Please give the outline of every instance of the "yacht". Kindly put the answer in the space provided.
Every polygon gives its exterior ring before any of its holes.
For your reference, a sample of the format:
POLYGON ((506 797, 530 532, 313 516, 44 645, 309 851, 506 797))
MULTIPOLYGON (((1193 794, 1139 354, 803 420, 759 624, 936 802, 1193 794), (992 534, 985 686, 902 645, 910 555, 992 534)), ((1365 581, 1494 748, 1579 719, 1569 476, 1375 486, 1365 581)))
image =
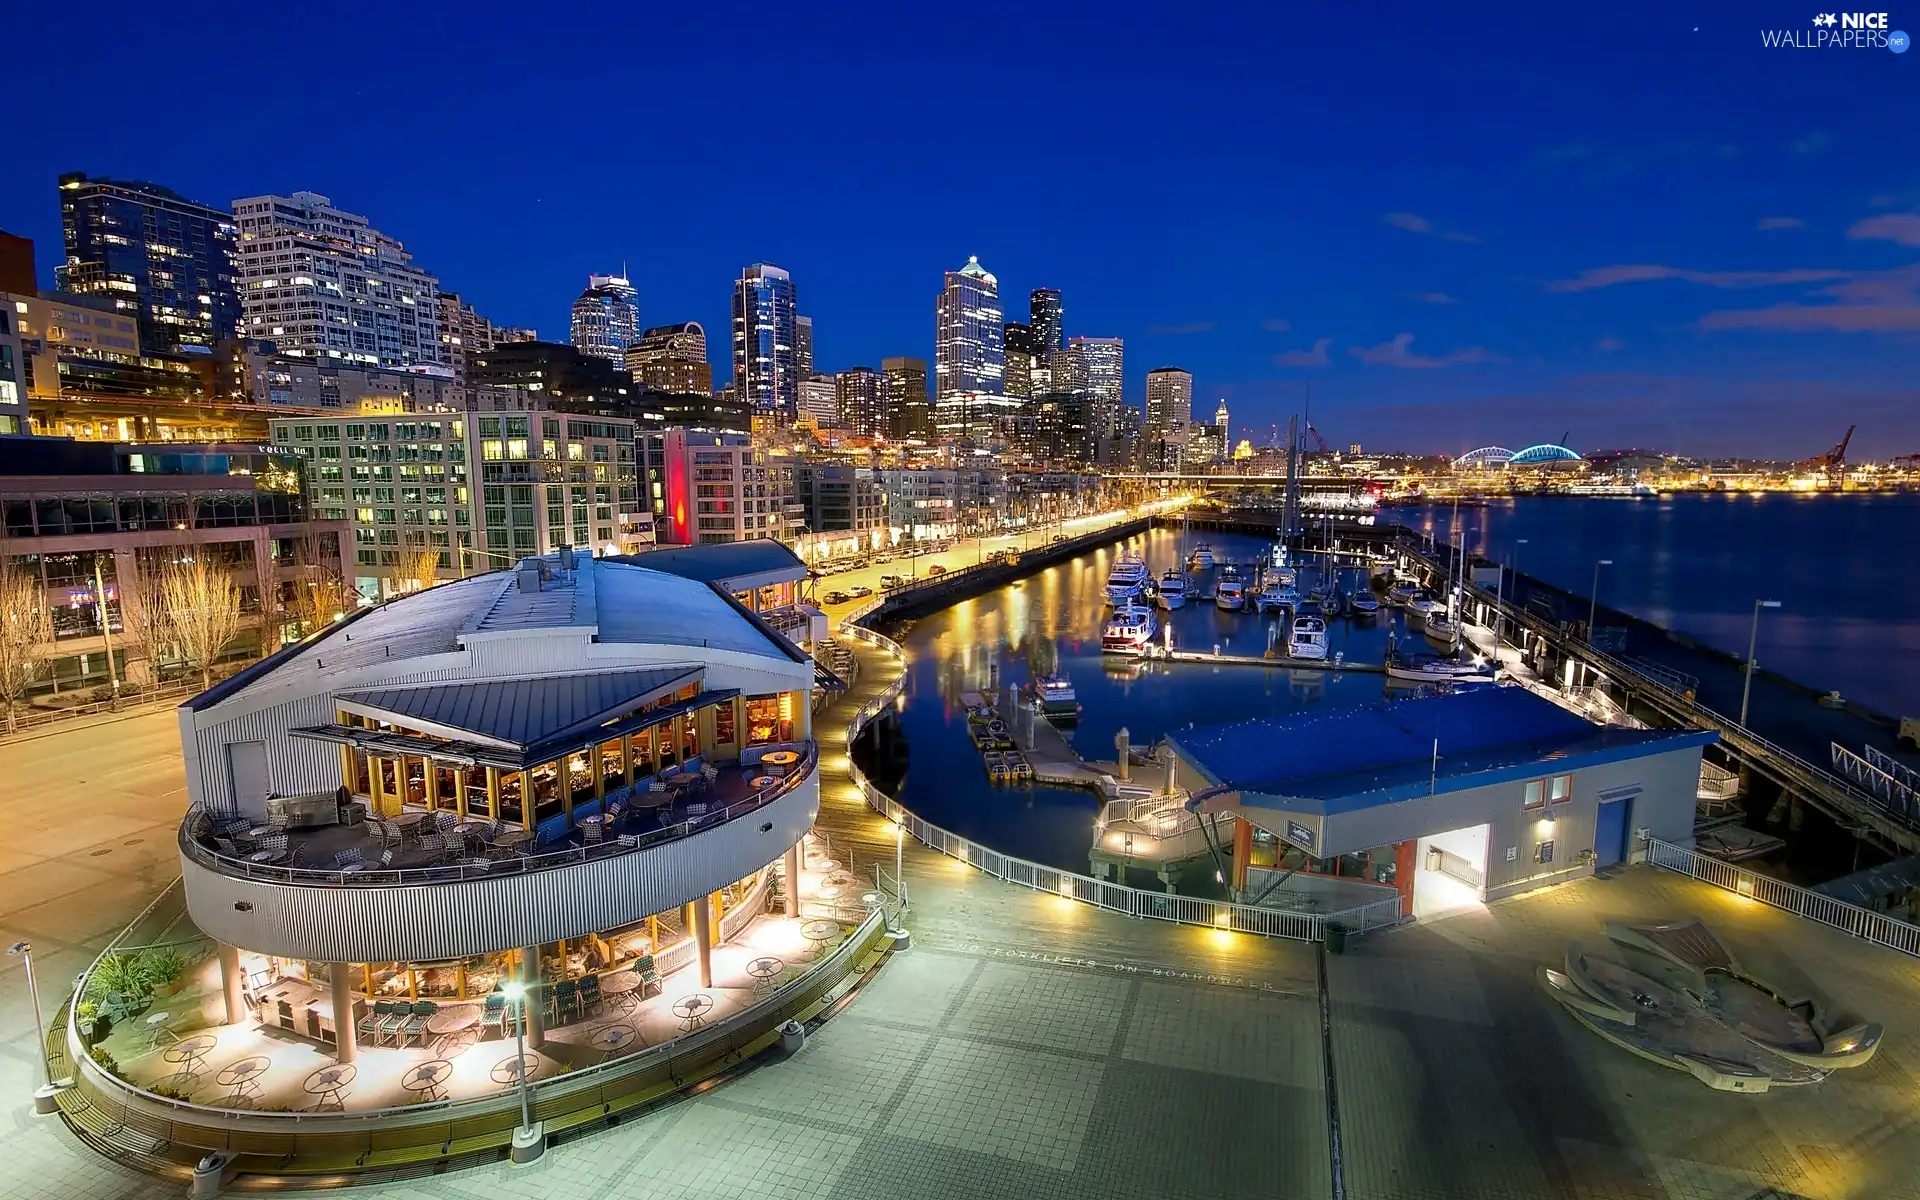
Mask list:
POLYGON ((1190 554, 1189 559, 1190 565, 1196 570, 1209 570, 1215 565, 1214 553, 1210 544, 1202 542, 1196 544, 1190 554))
POLYGON ((1258 596, 1258 604, 1262 614, 1295 609, 1300 605, 1300 596, 1290 582, 1281 578, 1279 572, 1269 574, 1267 583, 1258 596))
POLYGON ((1123 555, 1113 568, 1105 589, 1109 602, 1117 607, 1138 598, 1149 577, 1148 569, 1143 559, 1132 555, 1123 555))
POLYGON ((1427 614, 1423 632, 1427 640, 1445 649, 1451 649, 1458 645, 1461 634, 1461 626, 1459 620, 1443 609, 1437 609, 1427 614))
POLYGON ((1215 603, 1218 610, 1225 611, 1241 612, 1245 605, 1245 594, 1244 585, 1237 572, 1230 567, 1225 569, 1216 584, 1215 593, 1215 603))
POLYGON ((1328 655, 1327 631, 1324 618, 1313 615, 1300 615, 1293 620, 1287 650, 1288 656, 1295 659, 1324 660, 1328 655))
POLYGON ((1402 654, 1396 644, 1390 643, 1386 658, 1386 674, 1389 679, 1411 682, 1452 683, 1490 683, 1495 681, 1495 667, 1483 659, 1461 661, 1451 657, 1429 653, 1402 654))
POLYGON ((1393 583, 1389 588, 1386 595, 1387 603, 1404 606, 1408 604, 1416 594, 1421 590, 1413 580, 1400 580, 1393 583))
POLYGON ((1187 593, 1186 577, 1179 568, 1171 568, 1163 573, 1158 585, 1158 600, 1161 607, 1170 611, 1181 608, 1184 604, 1187 593))
POLYGON ((1129 603, 1123 603, 1116 607, 1102 632, 1102 653, 1136 655, 1143 654, 1157 631, 1157 622, 1151 609, 1129 603))
POLYGON ((1416 588, 1405 601, 1406 608, 1425 617, 1437 612, 1445 613, 1445 606, 1427 588, 1416 588))
POLYGON ((1364 587, 1355 590, 1347 599, 1346 605, 1350 614, 1356 618, 1375 618, 1380 610, 1380 602, 1370 589, 1364 587))
POLYGON ((1040 676, 1033 682, 1033 692, 1039 703, 1042 716, 1057 723, 1066 723, 1078 720, 1081 710, 1071 680, 1063 674, 1040 676))

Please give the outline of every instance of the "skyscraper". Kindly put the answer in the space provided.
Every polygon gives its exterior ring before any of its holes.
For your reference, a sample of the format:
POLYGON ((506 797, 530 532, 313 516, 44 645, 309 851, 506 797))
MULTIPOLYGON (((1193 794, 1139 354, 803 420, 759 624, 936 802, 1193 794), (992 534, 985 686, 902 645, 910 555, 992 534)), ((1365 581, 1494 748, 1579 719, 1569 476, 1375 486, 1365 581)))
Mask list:
POLYGON ((835 429, 840 427, 840 412, 836 378, 829 374, 814 374, 798 384, 798 415, 807 419, 818 429, 835 429))
POLYGON ((971 257, 963 268, 945 273, 945 284, 936 304, 935 418, 938 431, 948 435, 965 434, 970 424, 1006 404, 1004 385, 1004 330, 995 277, 980 266, 976 257, 971 257))
POLYGON ((1030 323, 1042 353, 1066 348, 1066 341, 1064 331, 1062 297, 1059 289, 1033 289, 1030 295, 1030 323))
POLYGON ((1044 370, 1044 353, 1032 325, 1008 322, 1004 327, 1005 392, 1009 397, 1028 399, 1037 394, 1034 384, 1035 371, 1044 370))
POLYGON ((231 213, 184 199, 171 190, 151 183, 89 178, 80 172, 59 176, 66 259, 63 272, 66 291, 106 296, 138 321, 141 350, 150 353, 207 352, 216 340, 235 337, 241 313, 235 227, 231 213))
POLYGON ((1144 465, 1152 469, 1177 470, 1182 466, 1183 451, 1188 441, 1188 427, 1191 419, 1193 376, 1179 367, 1162 367, 1148 372, 1146 378, 1146 402, 1143 427, 1144 465))
POLYGON ((702 324, 690 321, 646 329, 636 342, 625 350, 624 361, 627 369, 641 388, 662 392, 710 396, 713 392, 711 367, 707 359, 706 335, 702 324))
POLYGON ((1221 435, 1224 440, 1230 426, 1229 411, 1226 399, 1222 397, 1217 406, 1213 420, 1215 426, 1221 431, 1221 435))
POLYGON ((747 402, 756 414, 769 414, 788 421, 796 415, 800 375, 796 358, 797 334, 796 290, 789 273, 777 266, 761 263, 746 267, 735 287, 732 314, 734 388, 739 398, 747 402))
POLYGON ((927 439, 933 434, 929 401, 927 365, 924 360, 910 357, 885 357, 880 363, 885 382, 885 397, 891 435, 897 439, 927 439))
POLYGON ((872 438, 884 438, 890 433, 887 416, 885 376, 869 367, 857 366, 838 373, 835 377, 839 422, 856 436, 872 438))
POLYGON ((811 317, 802 315, 795 317, 795 356, 796 372, 800 380, 810 378, 814 373, 813 322, 811 317))
POLYGON ((1120 431, 1124 403, 1123 394, 1124 339, 1075 336, 1068 343, 1076 391, 1083 387, 1090 395, 1090 421, 1095 438, 1112 438, 1120 431))
POLYGON ((302 191, 287 196, 267 195, 238 199, 233 208, 238 235, 244 337, 274 341, 281 353, 389 368, 447 367, 449 350, 442 344, 437 277, 416 266, 400 242, 372 228, 366 217, 333 208, 325 195, 302 191))
POLYGON ((639 340, 639 313, 636 290, 625 276, 591 275, 588 286, 572 304, 569 341, 579 350, 620 364, 624 362, 625 350, 639 340))

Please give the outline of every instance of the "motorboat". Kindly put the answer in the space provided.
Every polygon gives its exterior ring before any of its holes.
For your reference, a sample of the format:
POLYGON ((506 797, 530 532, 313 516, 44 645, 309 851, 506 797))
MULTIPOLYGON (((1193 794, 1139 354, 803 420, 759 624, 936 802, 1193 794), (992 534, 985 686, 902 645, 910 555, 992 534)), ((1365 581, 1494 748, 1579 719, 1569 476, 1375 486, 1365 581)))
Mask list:
POLYGON ((1116 608, 1103 629, 1102 638, 1102 653, 1137 655, 1144 653, 1159 627, 1151 609, 1131 603, 1123 603, 1116 608))
POLYGON ((1296 659, 1323 660, 1328 656, 1328 642, 1325 620, 1318 615, 1302 614, 1293 620, 1287 648, 1288 657, 1296 659))
POLYGON ((1495 667, 1483 659, 1463 660, 1432 653, 1403 654, 1395 644, 1389 644, 1385 667, 1387 677, 1392 680, 1425 683, 1490 683, 1495 681, 1495 667))
POLYGON ((1444 614, 1445 606, 1430 590, 1417 587, 1404 603, 1411 612, 1419 613, 1424 619, 1437 611, 1444 614))
POLYGON ((1189 563, 1195 570, 1207 570, 1213 568, 1215 564, 1214 552, 1210 544, 1202 542, 1195 545, 1189 556, 1189 563))
POLYGON ((1140 595, 1149 578, 1148 569, 1143 559, 1134 555, 1123 555, 1113 568, 1105 589, 1109 602, 1117 607, 1135 599, 1140 595))
POLYGON ((1300 596, 1290 582, 1284 582, 1269 574, 1268 581, 1257 597, 1261 613, 1272 613, 1284 610, 1290 611, 1299 608, 1300 596))
POLYGON ((1159 606, 1170 611, 1183 607, 1187 594, 1187 585, 1184 572, 1176 568, 1170 568, 1161 575, 1157 590, 1159 606))
POLYGON ((1355 591, 1347 597, 1346 605, 1351 617, 1370 619, 1376 617, 1380 609, 1380 602, 1370 589, 1363 588, 1355 591))
POLYGON ((1411 580, 1400 580, 1393 583, 1387 590, 1386 597, 1388 603, 1405 607, 1420 590, 1418 584, 1411 580))
POLYGON ((1033 681, 1032 691, 1038 702, 1042 716, 1057 723, 1065 723, 1075 721, 1079 718, 1081 711, 1072 682, 1065 674, 1040 676, 1033 681))
POLYGON ((1427 614, 1423 633, 1427 640, 1445 649, 1453 649, 1459 642, 1462 632, 1460 620, 1445 610, 1435 610, 1427 614))
POLYGON ((1216 583, 1215 594, 1216 608, 1222 611, 1243 612, 1245 605, 1245 592, 1244 585, 1237 572, 1229 566, 1216 583))

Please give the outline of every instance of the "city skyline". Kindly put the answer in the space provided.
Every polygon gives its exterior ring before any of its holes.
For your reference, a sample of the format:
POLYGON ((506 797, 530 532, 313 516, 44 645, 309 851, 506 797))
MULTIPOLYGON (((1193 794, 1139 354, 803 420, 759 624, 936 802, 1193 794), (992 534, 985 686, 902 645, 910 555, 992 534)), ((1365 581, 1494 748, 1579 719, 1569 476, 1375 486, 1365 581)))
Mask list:
MULTIPOLYGON (((345 168, 238 115, 232 137, 151 143, 134 123, 74 120, 60 139, 31 139, 0 175, 0 226, 35 239, 45 288, 61 255, 55 181, 62 170, 153 181, 203 205, 311 187, 405 244, 415 262, 496 322, 561 331, 583 275, 624 259, 651 318, 728 327, 726 282, 747 262, 777 262, 793 274, 820 329, 820 370, 934 353, 923 312, 944 271, 975 253, 1000 276, 1010 312, 1036 286, 1062 290, 1071 331, 1128 341, 1127 402, 1142 404, 1146 368, 1174 362, 1193 372, 1200 407, 1228 398, 1240 433, 1283 423, 1313 382, 1316 421, 1334 442, 1459 451, 1491 440, 1653 445, 1693 453, 1809 454, 1858 422, 1857 453, 1881 458, 1920 449, 1920 392, 1908 380, 1920 319, 1913 246, 1920 241, 1920 187, 1909 164, 1885 156, 1907 57, 1762 50, 1756 29, 1805 24, 1799 9, 1773 4, 1749 15, 1675 9, 1649 23, 1629 13, 1533 14, 1524 36, 1588 43, 1605 51, 1545 70, 1516 27, 1414 18, 1367 40, 1313 14, 1255 14, 1237 32, 1218 22, 1183 28, 1145 9, 1114 25, 1114 53, 1164 47, 1170 85, 1139 99, 1081 67, 1060 83, 1059 117, 1082 131, 1061 146, 1091 174, 1066 179, 1046 207, 980 202, 946 163, 902 159, 884 204, 856 173, 802 163, 786 204, 704 191, 603 203, 613 177, 489 180, 484 205, 456 169, 481 143, 459 142, 345 168), (1130 167, 1182 155, 1188 178, 1129 191, 1108 186, 1130 167), (1276 65, 1300 85, 1269 107, 1241 104, 1276 65), (1600 85, 1601 62, 1643 81, 1630 97, 1600 85), (1304 98, 1334 89, 1346 98, 1330 112, 1304 98), (242 160, 226 145, 273 142, 242 160), (1439 95, 1410 109, 1400 96, 1439 95)), ((848 158, 892 162, 908 118, 966 30, 923 14, 895 30, 844 17, 809 23, 770 14, 770 31, 828 59, 889 47, 887 72, 916 100, 854 121, 855 90, 822 71, 799 100, 842 123, 848 158)), ((505 139, 550 132, 546 104, 515 112, 548 78, 537 68, 522 86, 478 91, 455 75, 428 102, 505 139)), ((723 120, 748 99, 711 95, 697 81, 719 63, 718 39, 649 82, 649 111, 723 120)), ((1039 47, 1066 17, 1041 13, 1035 35, 984 63, 995 88, 1033 76, 1039 47)), ((403 12, 388 33, 397 52, 439 34, 403 12)), ((713 18, 675 13, 676 44, 706 45, 713 18)), ((26 13, 22 45, 53 44, 58 18, 26 13)), ((189 66, 217 68, 219 38, 177 47, 189 66)), ((51 55, 26 55, 23 84, 52 88, 51 55)), ((458 35, 477 54, 501 34, 477 26, 458 35)), ((694 145, 692 170, 720 152, 694 145)))

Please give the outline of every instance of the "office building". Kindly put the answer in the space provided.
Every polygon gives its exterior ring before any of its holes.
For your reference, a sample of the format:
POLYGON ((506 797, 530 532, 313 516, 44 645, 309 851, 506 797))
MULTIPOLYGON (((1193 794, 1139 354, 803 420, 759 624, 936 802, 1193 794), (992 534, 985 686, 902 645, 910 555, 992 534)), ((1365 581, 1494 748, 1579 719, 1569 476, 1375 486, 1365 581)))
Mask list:
POLYGON ((964 268, 946 273, 945 284, 936 304, 936 346, 934 392, 934 426, 941 435, 980 438, 988 434, 995 418, 1018 404, 1005 396, 1004 330, 995 277, 980 266, 976 257, 970 257, 964 268))
POLYGON ((795 318, 795 367, 797 378, 804 380, 815 374, 814 365, 813 322, 811 317, 802 315, 795 318))
POLYGON ((39 287, 37 274, 34 244, 31 239, 0 230, 0 293, 36 295, 39 287))
POLYGON ((144 182, 92 179, 81 173, 68 173, 58 178, 65 248, 64 289, 75 294, 108 297, 138 321, 141 349, 148 354, 205 353, 218 341, 236 336, 241 313, 235 224, 231 213, 188 200, 167 188, 144 182))
POLYGON ((354 549, 345 569, 350 585, 371 600, 417 588, 424 572, 443 580, 502 568, 525 556, 574 546, 600 553, 634 553, 652 545, 652 513, 639 496, 633 421, 544 409, 526 412, 276 417, 270 429, 275 449, 300 460, 311 509, 319 518, 350 522, 354 549))
POLYGON ((685 428, 675 428, 641 434, 638 461, 648 502, 657 516, 657 540, 662 544, 714 544, 763 539, 784 540, 790 536, 788 503, 775 474, 748 434, 685 428))
POLYGON ((1142 428, 1145 456, 1144 467, 1155 470, 1178 470, 1182 466, 1191 423, 1193 379, 1191 373, 1176 367, 1161 367, 1148 372, 1146 378, 1146 403, 1142 428))
POLYGON ((895 356, 881 359, 881 370, 885 380, 887 409, 890 433, 895 440, 927 440, 933 436, 932 414, 928 391, 928 374, 926 361, 914 357, 895 356))
POLYGON ((9 294, 0 290, 0 435, 18 435, 30 433, 29 400, 29 365, 25 340, 21 336, 20 314, 9 294))
POLYGON ((372 228, 366 217, 336 209, 325 195, 302 191, 289 196, 267 195, 236 200, 233 213, 238 229, 244 338, 274 341, 282 354, 334 358, 357 364, 451 374, 448 352, 442 341, 437 278, 415 265, 400 242, 372 228))
POLYGON ((1045 355, 1032 325, 1008 322, 1004 327, 1005 394, 1011 398, 1026 400, 1038 394, 1035 390, 1035 374, 1044 370, 1045 355))
POLYGON ((798 416, 815 429, 829 430, 842 428, 837 381, 832 374, 815 374, 799 384, 798 416))
POLYGON ((1085 390, 1091 394, 1090 419, 1096 438, 1112 438, 1121 435, 1125 407, 1123 395, 1124 339, 1075 336, 1069 340, 1068 354, 1074 381, 1074 390, 1085 390))
POLYGON ((624 365, 625 350, 639 341, 639 312, 636 290, 624 275, 591 275, 588 286, 572 304, 569 342, 584 353, 609 360, 617 366, 624 365))
POLYGON ((691 395, 709 396, 713 394, 711 365, 708 361, 706 335, 701 323, 689 321, 647 329, 625 353, 626 368, 640 389, 691 395))
POLYGON ((544 397, 546 403, 573 402, 617 413, 637 394, 631 376, 622 368, 597 355, 590 354, 571 345, 546 342, 503 342, 472 358, 471 383, 476 386, 520 387, 544 397))
POLYGON ((733 385, 737 394, 757 413, 767 414, 779 421, 790 421, 797 413, 799 382, 808 375, 800 373, 796 352, 798 335, 795 285, 786 270, 765 263, 748 266, 735 286, 732 313, 733 385))
POLYGON ((1030 326, 1038 343, 1040 353, 1062 350, 1066 347, 1061 293, 1057 289, 1033 289, 1030 295, 1030 326))
POLYGON ((858 437, 871 438, 886 438, 890 433, 887 408, 886 377, 871 367, 857 366, 840 372, 835 376, 839 425, 858 437))
POLYGON ((886 495, 874 470, 845 464, 802 462, 794 467, 795 494, 799 502, 810 548, 804 557, 815 560, 882 546, 887 532, 889 514, 886 495))
POLYGON ((29 688, 34 693, 96 688, 106 693, 197 677, 197 666, 184 661, 159 612, 158 578, 168 563, 203 555, 231 570, 241 594, 242 628, 221 653, 221 663, 257 658, 298 634, 292 590, 313 572, 338 576, 346 523, 313 515, 301 493, 299 463, 260 447, 189 444, 151 446, 30 438, 0 440, 0 509, 8 554, 37 577, 53 636, 45 669, 29 688))

